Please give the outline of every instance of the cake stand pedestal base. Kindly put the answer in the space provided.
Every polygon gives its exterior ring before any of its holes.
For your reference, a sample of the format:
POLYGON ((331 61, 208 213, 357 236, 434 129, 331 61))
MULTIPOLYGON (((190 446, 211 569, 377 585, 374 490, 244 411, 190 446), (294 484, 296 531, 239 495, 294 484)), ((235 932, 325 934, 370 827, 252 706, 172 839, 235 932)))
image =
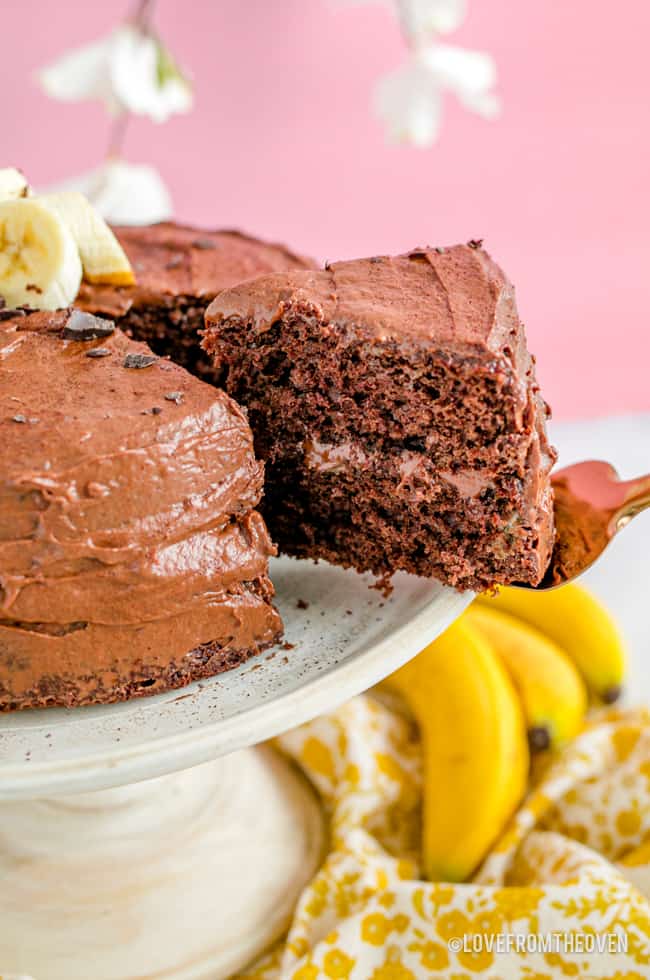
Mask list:
POLYGON ((247 964, 284 932, 300 891, 315 871, 322 853, 324 836, 321 812, 311 788, 292 765, 265 747, 243 750, 197 767, 144 782, 96 792, 56 798, 0 802, 0 968, 10 973, 27 974, 41 980, 128 980, 147 977, 159 980, 221 980, 247 964))

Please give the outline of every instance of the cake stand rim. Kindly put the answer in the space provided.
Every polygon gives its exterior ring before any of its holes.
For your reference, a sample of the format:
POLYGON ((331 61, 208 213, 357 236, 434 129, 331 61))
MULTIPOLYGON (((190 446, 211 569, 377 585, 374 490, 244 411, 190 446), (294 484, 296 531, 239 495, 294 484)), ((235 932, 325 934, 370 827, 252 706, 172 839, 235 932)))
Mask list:
POLYGON ((405 663, 446 629, 476 597, 472 592, 459 592, 436 583, 440 587, 427 604, 411 618, 372 646, 355 656, 335 664, 326 672, 275 698, 225 720, 216 720, 186 731, 161 735, 127 746, 112 745, 107 752, 98 751, 71 759, 39 763, 0 763, 0 800, 27 799, 37 796, 62 795, 94 791, 143 781, 192 767, 238 750, 257 745, 296 727, 330 710, 372 686, 405 663))

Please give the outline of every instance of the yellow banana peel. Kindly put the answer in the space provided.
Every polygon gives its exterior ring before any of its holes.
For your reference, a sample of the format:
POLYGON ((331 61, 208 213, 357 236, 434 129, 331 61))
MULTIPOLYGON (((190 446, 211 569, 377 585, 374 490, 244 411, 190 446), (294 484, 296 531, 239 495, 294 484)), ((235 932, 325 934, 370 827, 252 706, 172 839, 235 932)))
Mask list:
POLYGON ((501 610, 475 604, 465 614, 468 623, 485 638, 503 662, 520 697, 527 723, 530 751, 558 748, 579 733, 583 725, 588 701, 585 685, 572 660, 555 642, 530 625, 501 610))
POLYGON ((470 624, 462 620, 452 625, 444 634, 383 683, 390 689, 397 690, 410 706, 419 724, 423 743, 425 779, 423 829, 423 857, 426 876, 431 880, 466 881, 498 838, 526 791, 529 761, 525 722, 519 698, 504 666, 481 634, 470 624))
POLYGON ((575 584, 568 584, 557 589, 543 592, 503 587, 496 596, 480 596, 477 606, 507 613, 534 627, 551 639, 569 655, 582 675, 590 691, 605 703, 613 703, 620 696, 626 668, 626 652, 620 633, 611 616, 585 588, 575 584))

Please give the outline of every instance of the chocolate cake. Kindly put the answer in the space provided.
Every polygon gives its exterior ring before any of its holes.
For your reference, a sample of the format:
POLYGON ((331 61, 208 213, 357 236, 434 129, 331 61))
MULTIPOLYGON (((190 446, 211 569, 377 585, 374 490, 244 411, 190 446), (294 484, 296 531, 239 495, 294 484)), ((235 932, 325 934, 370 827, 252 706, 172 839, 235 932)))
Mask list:
POLYGON ((230 668, 277 640, 282 630, 266 569, 273 549, 257 506, 262 491, 263 467, 254 458, 252 436, 243 412, 224 392, 212 388, 128 338, 109 321, 76 311, 34 312, 0 310, 0 669, 0 710, 107 702, 168 689, 230 668))
POLYGON ((291 252, 282 245, 269 244, 235 231, 207 231, 170 222, 165 222, 147 226, 119 227, 113 228, 134 269, 137 282, 135 286, 121 287, 83 283, 77 301, 79 307, 93 313, 112 317, 129 336, 147 343, 157 355, 169 357, 206 381, 217 382, 210 360, 200 348, 199 332, 203 327, 204 313, 211 300, 223 289, 260 274, 285 271, 291 268, 314 268, 312 261, 291 252))
POLYGON ((498 583, 539 583, 547 566, 554 541, 549 471, 555 457, 544 432, 547 408, 540 397, 511 285, 478 241, 447 248, 417 249, 404 255, 335 263, 322 271, 294 270, 264 276, 221 292, 207 311, 204 345, 232 397, 247 408, 258 455, 267 463, 263 511, 272 535, 282 551, 302 557, 319 558, 385 576, 400 570, 437 578, 460 589, 482 590, 498 583))

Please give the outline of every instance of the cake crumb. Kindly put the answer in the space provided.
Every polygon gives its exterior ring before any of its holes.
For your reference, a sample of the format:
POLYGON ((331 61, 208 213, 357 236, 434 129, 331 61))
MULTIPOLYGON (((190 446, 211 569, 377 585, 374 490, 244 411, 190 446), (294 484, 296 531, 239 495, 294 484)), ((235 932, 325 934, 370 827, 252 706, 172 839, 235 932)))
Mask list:
POLYGON ((380 592, 385 599, 389 598, 394 590, 394 587, 391 580, 391 573, 386 573, 381 576, 372 584, 368 587, 379 592, 380 592))
POLYGON ((299 598, 296 603, 296 608, 301 610, 305 610, 309 608, 309 602, 301 598, 299 598))

